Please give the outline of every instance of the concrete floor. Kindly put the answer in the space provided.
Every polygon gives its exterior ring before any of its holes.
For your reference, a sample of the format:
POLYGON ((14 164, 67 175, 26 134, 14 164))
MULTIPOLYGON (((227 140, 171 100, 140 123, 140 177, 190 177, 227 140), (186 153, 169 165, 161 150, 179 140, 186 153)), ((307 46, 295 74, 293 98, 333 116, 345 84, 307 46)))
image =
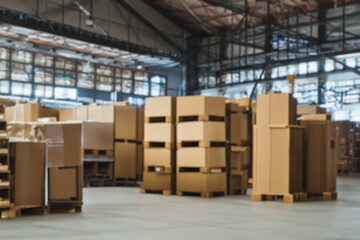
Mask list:
POLYGON ((274 202, 250 202, 250 195, 244 196, 234 196, 205 199, 197 197, 188 197, 166 196, 150 194, 139 194, 139 188, 84 188, 84 201, 83 214, 60 214, 44 216, 29 216, 12 219, 0 220, 0 239, 69 239, 73 240, 106 239, 214 239, 336 239, 360 239, 360 177, 338 177, 338 189, 339 197, 338 201, 325 202, 321 201, 303 202, 292 204, 286 204, 280 201, 274 202))

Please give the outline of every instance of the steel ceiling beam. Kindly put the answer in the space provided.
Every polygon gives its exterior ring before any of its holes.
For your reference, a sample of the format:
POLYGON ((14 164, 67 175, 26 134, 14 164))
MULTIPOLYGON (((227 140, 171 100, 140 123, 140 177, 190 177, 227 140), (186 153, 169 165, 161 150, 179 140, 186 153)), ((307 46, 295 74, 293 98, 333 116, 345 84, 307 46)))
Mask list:
POLYGON ((156 4, 156 0, 142 0, 143 4, 144 3, 159 13, 175 25, 184 31, 194 36, 197 35, 199 35, 199 31, 194 28, 193 28, 186 26, 185 27, 184 21, 180 19, 169 13, 170 12, 161 7, 156 4))
POLYGON ((244 14, 245 14, 247 10, 248 15, 258 18, 262 20, 263 20, 263 16, 260 15, 255 13, 250 13, 246 8, 239 5, 234 5, 233 3, 226 0, 202 0, 205 2, 215 6, 222 7, 228 10, 230 10, 237 13, 244 14))
POLYGON ((113 0, 127 10, 131 14, 133 15, 142 22, 148 27, 155 33, 161 37, 162 39, 179 52, 179 53, 184 55, 185 53, 185 49, 184 49, 179 45, 172 40, 165 34, 154 25, 147 19, 137 11, 124 0, 113 0))
POLYGON ((16 11, 0 7, 0 22, 3 22, 14 25, 32 29, 57 35, 69 38, 101 45, 115 48, 138 54, 169 58, 173 60, 180 61, 182 57, 178 54, 169 52, 163 50, 159 50, 135 44, 120 40, 116 38, 111 37, 78 28, 68 25, 42 18, 32 15, 23 13, 16 11))

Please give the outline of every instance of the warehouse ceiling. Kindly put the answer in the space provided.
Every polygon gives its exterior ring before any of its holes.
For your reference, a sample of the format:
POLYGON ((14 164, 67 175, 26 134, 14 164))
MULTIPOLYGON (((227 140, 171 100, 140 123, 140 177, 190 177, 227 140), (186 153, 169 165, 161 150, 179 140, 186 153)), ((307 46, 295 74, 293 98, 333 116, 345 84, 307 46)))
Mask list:
POLYGON ((334 7, 335 9, 344 2, 346 4, 356 2, 356 0, 322 0, 318 1, 312 0, 246 0, 160 0, 149 0, 154 5, 163 10, 164 13, 182 20, 184 27, 199 31, 203 34, 215 34, 238 27, 240 28, 248 24, 248 26, 253 26, 265 23, 269 19, 274 20, 281 24, 281 17, 284 16, 294 15, 298 12, 306 12, 314 10, 320 7, 334 7), (245 18, 247 11, 248 14, 247 18, 245 18))

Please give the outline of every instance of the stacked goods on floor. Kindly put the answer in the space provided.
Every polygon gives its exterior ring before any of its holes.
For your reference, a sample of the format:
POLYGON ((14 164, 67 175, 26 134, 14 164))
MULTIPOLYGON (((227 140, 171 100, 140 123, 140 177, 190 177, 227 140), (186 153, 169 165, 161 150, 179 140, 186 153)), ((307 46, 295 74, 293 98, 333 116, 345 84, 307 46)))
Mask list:
POLYGON ((45 137, 47 142, 48 168, 48 177, 49 179, 48 186, 49 212, 81 212, 82 202, 82 122, 58 122, 45 124, 45 137))
POLYGON ((332 200, 337 198, 336 187, 336 170, 335 147, 334 143, 335 139, 335 132, 332 123, 328 118, 328 115, 324 114, 316 114, 307 116, 306 120, 301 120, 301 126, 305 127, 306 156, 305 169, 306 174, 305 187, 309 197, 314 196, 321 196, 325 200, 332 200))
POLYGON ((82 135, 83 143, 83 158, 84 178, 84 182, 85 186, 96 185, 105 185, 106 183, 113 184, 113 147, 114 127, 113 123, 103 122, 83 121, 82 125, 83 125, 82 135))
POLYGON ((9 121, 26 122, 36 122, 41 118, 52 118, 56 120, 59 116, 59 112, 57 109, 43 108, 40 103, 20 103, 22 104, 17 104, 13 106, 9 106, 5 108, 5 117, 6 121, 11 122, 9 121))
POLYGON ((6 129, 6 122, 1 120, 0 125, 0 133, 1 131, 0 138, 0 210, 1 218, 12 217, 7 214, 12 207, 11 200, 11 173, 9 167, 9 141, 4 132, 6 129))
POLYGON ((338 172, 344 174, 344 173, 348 173, 353 171, 353 165, 352 160, 349 153, 349 138, 351 126, 351 123, 348 121, 335 121, 337 122, 333 122, 333 124, 335 131, 335 152, 337 168, 338 172))
POLYGON ((324 108, 322 108, 316 105, 298 105, 297 108, 297 115, 303 116, 306 115, 322 114, 326 114, 326 109, 324 108))
POLYGON ((352 124, 349 135, 349 156, 353 165, 353 171, 355 172, 359 172, 360 170, 360 130, 359 126, 355 123, 352 123, 352 124))
POLYGON ((226 162, 226 152, 225 143, 226 139, 225 120, 226 113, 225 98, 200 96, 177 97, 177 142, 178 146, 177 155, 177 194, 181 196, 185 194, 197 194, 203 197, 210 197, 216 195, 226 195, 227 189, 226 162))
POLYGON ((226 131, 227 139, 227 162, 228 170, 227 168, 228 180, 228 194, 246 194, 246 190, 248 186, 249 158, 250 154, 249 139, 249 124, 250 118, 249 109, 246 107, 241 107, 237 104, 231 103, 226 104, 227 110, 227 119, 226 123, 227 127, 226 131))
POLYGON ((115 181, 123 183, 126 186, 130 181, 137 182, 137 109, 133 107, 125 106, 114 106, 114 122, 115 126, 114 141, 114 160, 115 160, 114 164, 115 172, 114 170, 115 181))
POLYGON ((145 115, 144 138, 144 161, 143 184, 141 191, 143 193, 159 192, 168 195, 175 193, 175 172, 176 168, 175 153, 175 142, 176 138, 175 133, 176 97, 158 97, 154 98, 146 98, 145 115))
POLYGON ((303 142, 304 128, 297 125, 296 116, 296 101, 291 94, 283 94, 270 92, 269 93, 257 96, 257 110, 256 125, 254 129, 253 186, 252 200, 256 201, 267 200, 272 200, 277 196, 282 196, 285 202, 293 202, 296 200, 303 200, 307 197, 304 192, 303 181, 304 165, 303 142))
POLYGON ((144 138, 144 108, 138 108, 137 111, 137 180, 142 181, 143 177, 144 155, 144 148, 143 144, 144 138))

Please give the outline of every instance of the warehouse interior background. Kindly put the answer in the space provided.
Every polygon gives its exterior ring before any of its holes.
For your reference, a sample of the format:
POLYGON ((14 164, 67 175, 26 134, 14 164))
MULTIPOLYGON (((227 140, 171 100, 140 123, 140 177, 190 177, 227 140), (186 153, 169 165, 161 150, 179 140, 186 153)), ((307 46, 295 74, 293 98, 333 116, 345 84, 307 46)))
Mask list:
MULTIPOLYGON (((0 127, 11 126, 10 132, 16 128, 18 119, 29 113, 24 108, 26 101, 37 120, 42 110, 49 111, 44 118, 54 117, 49 110, 73 110, 71 120, 82 121, 80 128, 75 131, 67 130, 67 134, 81 138, 76 146, 80 163, 76 167, 76 189, 81 193, 74 211, 82 214, 59 214, 0 220, 0 230, 7 239, 47 239, 51 236, 60 239, 115 239, 121 237, 132 239, 198 238, 295 239, 358 239, 360 189, 359 181, 360 161, 360 144, 360 2, 356 0, 30 0, 1 0, 0 5, 0 103, 4 103, 4 116, 7 109, 13 119, 2 125, 0 117, 0 127), (102 134, 111 135, 110 142, 97 141, 111 146, 111 160, 115 165, 116 143, 133 144, 144 159, 145 140, 144 135, 144 124, 164 123, 172 124, 170 147, 163 145, 174 154, 169 157, 173 162, 179 147, 176 136, 180 119, 175 111, 200 108, 188 102, 179 109, 179 102, 194 94, 194 103, 202 100, 207 111, 220 105, 206 96, 223 97, 223 109, 227 114, 202 121, 224 122, 234 112, 246 115, 247 143, 239 147, 249 152, 247 169, 251 182, 246 182, 245 192, 235 196, 224 192, 223 197, 207 199, 192 197, 165 196, 148 193, 142 185, 144 164, 136 170, 135 185, 127 186, 126 177, 122 188, 118 187, 113 164, 111 186, 102 187, 89 185, 79 175, 84 161, 93 166, 93 158, 85 159, 84 134, 86 126, 91 140, 102 134), (294 195, 291 201, 282 196, 284 201, 301 203, 287 204, 277 201, 264 201, 251 198, 253 179, 253 139, 255 135, 256 103, 259 96, 273 97, 282 95, 284 101, 276 100, 279 106, 287 105, 288 109, 280 112, 288 115, 287 127, 305 128, 296 117, 296 103, 285 96, 293 96, 299 105, 310 106, 329 127, 331 121, 344 121, 347 128, 351 128, 353 139, 336 135, 340 147, 351 142, 354 149, 352 165, 333 175, 331 179, 338 190, 331 193, 329 199, 319 199, 303 202, 303 195, 294 195), (152 109, 171 107, 170 115, 152 122, 144 114, 148 100, 152 109), (116 127, 125 132, 133 130, 125 126, 130 122, 135 126, 135 138, 116 137, 116 127), (226 104, 240 104, 242 98, 246 102, 246 111, 236 109, 232 112, 226 104), (88 116, 90 107, 94 107, 95 118, 104 121, 97 126, 88 116), (158 102, 156 97, 175 96, 158 102), (118 117, 116 109, 126 108, 118 117), (19 222, 23 228, 18 232, 19 222), (143 135, 139 137, 140 127, 143 135)), ((0 213, 5 197, 0 194, 0 213)), ((50 125, 63 124, 57 112, 59 123, 43 123, 50 125)), ((3 175, 0 161, 0 191, 3 175)), ((173 175, 178 174, 176 167, 172 166, 173 175)), ((228 166, 222 166, 220 171, 228 171, 228 166)), ((229 139, 220 147, 228 147, 229 139)), ((227 138, 231 127, 226 125, 227 138)), ((341 122, 335 128, 340 132, 341 122)), ((103 148, 92 151, 98 154, 103 148)), ((153 128, 153 133, 163 136, 153 128)), ((200 123, 203 115, 196 120, 200 123)))

